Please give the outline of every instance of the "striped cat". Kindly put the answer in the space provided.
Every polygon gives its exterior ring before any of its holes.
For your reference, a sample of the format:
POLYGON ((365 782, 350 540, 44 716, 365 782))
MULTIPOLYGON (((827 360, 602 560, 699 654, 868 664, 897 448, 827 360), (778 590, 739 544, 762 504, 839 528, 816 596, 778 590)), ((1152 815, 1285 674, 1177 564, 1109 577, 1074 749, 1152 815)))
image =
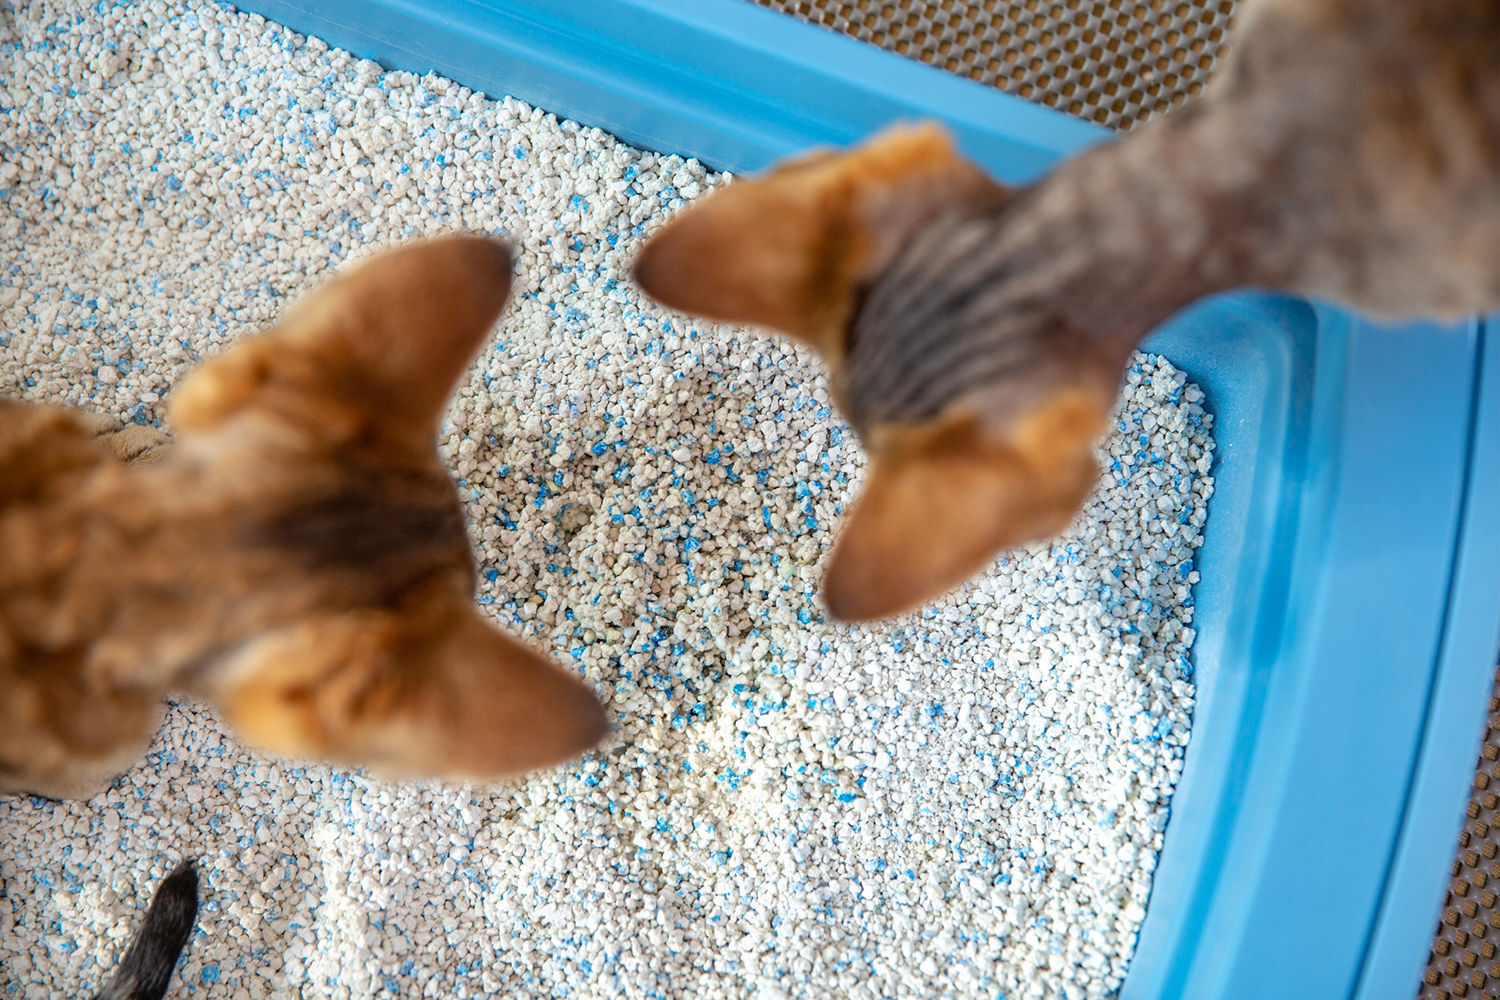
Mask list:
POLYGON ((908 609, 974 575, 1003 548, 1053 534, 1067 525, 1097 476, 1093 454, 1130 352, 1153 327, 1198 297, 1244 285, 1335 299, 1385 316, 1458 315, 1500 306, 1500 3, 1487 0, 1245 0, 1233 49, 1213 86, 1195 104, 1068 162, 1028 189, 1006 190, 961 159, 937 128, 896 129, 851 152, 815 154, 711 195, 658 232, 634 266, 641 286, 666 305, 719 319, 772 326, 815 347, 830 370, 836 400, 872 455, 872 469, 828 567, 824 595, 835 617, 864 620, 908 609))
POLYGON ((273 331, 246 339, 188 376, 170 402, 177 440, 156 448, 149 432, 101 431, 100 421, 75 410, 0 400, 0 794, 27 791, 60 798, 90 796, 139 756, 159 721, 164 691, 183 690, 214 703, 243 737, 275 753, 368 766, 383 774, 488 779, 553 764, 591 747, 608 728, 603 709, 582 679, 489 625, 474 607, 474 568, 459 496, 433 446, 447 399, 508 298, 512 257, 504 244, 454 235, 390 250, 329 281, 293 307, 273 331))

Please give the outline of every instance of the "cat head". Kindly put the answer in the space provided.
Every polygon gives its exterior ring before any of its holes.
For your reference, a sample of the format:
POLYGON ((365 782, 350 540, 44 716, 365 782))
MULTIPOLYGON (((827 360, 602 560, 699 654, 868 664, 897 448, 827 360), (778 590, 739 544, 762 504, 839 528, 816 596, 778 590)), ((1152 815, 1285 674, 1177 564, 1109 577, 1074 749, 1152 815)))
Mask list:
POLYGON ((835 402, 858 431, 872 459, 867 482, 839 537, 825 576, 825 600, 834 617, 858 621, 903 611, 959 584, 989 563, 1000 550, 1060 532, 1080 507, 1097 474, 1093 450, 1113 400, 1122 358, 1097 356, 1090 343, 1066 330, 1045 330, 1025 379, 1000 380, 950 399, 937 411, 914 419, 873 414, 874 380, 892 373, 856 364, 852 335, 862 307, 879 289, 894 262, 937 221, 1002 212, 1012 193, 958 155, 944 132, 930 126, 893 128, 860 147, 841 153, 820 152, 779 166, 763 177, 736 181, 685 210, 651 238, 634 263, 635 278, 649 294, 667 306, 719 320, 770 326, 813 348, 828 368, 835 402))
MULTIPOLYGON (((178 682, 214 701, 249 740, 279 754, 366 765, 385 775, 488 779, 557 763, 592 746, 608 728, 601 705, 580 678, 487 623, 474 607, 474 572, 460 499, 436 452, 435 439, 447 401, 507 301, 513 256, 503 243, 471 236, 449 236, 389 250, 335 277, 295 304, 276 328, 240 343, 191 374, 170 401, 177 442, 164 460, 139 474, 192 498, 177 504, 193 522, 170 535, 198 548, 170 555, 177 585, 203 589, 193 612, 235 640, 178 682)), ((144 622, 169 635, 172 622, 144 622)))

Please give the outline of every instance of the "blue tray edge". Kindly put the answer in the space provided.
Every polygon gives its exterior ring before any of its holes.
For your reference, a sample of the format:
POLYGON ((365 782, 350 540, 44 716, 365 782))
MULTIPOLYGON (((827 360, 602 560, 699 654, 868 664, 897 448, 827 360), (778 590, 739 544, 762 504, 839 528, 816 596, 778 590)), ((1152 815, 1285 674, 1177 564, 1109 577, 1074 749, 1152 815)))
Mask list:
POLYGON ((1446 889, 1448 870, 1461 828, 1487 712, 1486 703, 1474 694, 1493 683, 1500 640, 1500 497, 1500 350, 1494 339, 1500 314, 1486 318, 1480 326, 1480 377, 1475 388, 1464 518, 1456 557, 1443 645, 1439 653, 1426 726, 1391 872, 1365 958, 1357 998, 1414 997, 1422 983, 1410 971, 1425 964, 1446 889))
POLYGON ((741 172, 761 170, 777 159, 821 145, 847 145, 894 121, 933 116, 938 107, 965 151, 1006 181, 1016 183, 1035 178, 1059 156, 1110 136, 1107 130, 740 0, 326 0, 249 0, 236 6, 385 65, 417 73, 436 72, 478 91, 518 98, 580 123, 599 127, 638 147, 693 156, 713 168, 741 172))

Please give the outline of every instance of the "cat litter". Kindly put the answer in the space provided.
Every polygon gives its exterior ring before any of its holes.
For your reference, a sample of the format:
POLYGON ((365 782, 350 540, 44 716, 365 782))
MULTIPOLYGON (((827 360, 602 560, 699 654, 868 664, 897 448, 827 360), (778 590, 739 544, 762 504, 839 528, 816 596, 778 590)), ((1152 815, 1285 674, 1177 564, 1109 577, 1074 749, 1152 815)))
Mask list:
POLYGON ((1010 554, 980 580, 904 619, 858 629, 826 622, 815 595, 822 559, 864 469, 859 445, 833 412, 811 354, 748 331, 697 325, 649 305, 624 276, 642 236, 684 203, 725 180, 691 161, 645 153, 512 100, 492 100, 439 78, 393 73, 229 8, 205 3, 0 5, 0 392, 159 422, 168 392, 199 359, 264 325, 333 266, 395 240, 457 228, 508 232, 521 249, 514 303, 453 404, 442 444, 467 501, 485 611, 583 673, 610 704, 619 729, 599 752, 559 770, 493 789, 376 782, 349 770, 282 763, 239 745, 205 707, 179 701, 143 762, 89 803, 0 799, 0 997, 81 995, 104 980, 155 885, 179 857, 199 857, 204 901, 176 994, 231 998, 310 996, 715 997, 1098 997, 1120 985, 1145 906, 1192 713, 1192 561, 1206 513, 1212 445, 1201 393, 1161 358, 1136 356, 1097 490, 1065 539, 1010 554))

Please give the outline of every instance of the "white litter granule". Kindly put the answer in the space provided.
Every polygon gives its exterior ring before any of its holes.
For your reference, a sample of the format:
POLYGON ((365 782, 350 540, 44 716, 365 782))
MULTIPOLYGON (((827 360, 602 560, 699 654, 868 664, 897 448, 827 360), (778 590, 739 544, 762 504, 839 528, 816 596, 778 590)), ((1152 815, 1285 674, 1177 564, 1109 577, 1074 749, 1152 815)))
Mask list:
POLYGON ((582 671, 608 701, 620 727, 610 745, 580 763, 496 791, 380 783, 341 769, 274 762, 239 745, 206 708, 179 702, 145 761, 90 803, 0 799, 0 996, 82 995, 104 979, 157 882, 178 856, 201 857, 204 902, 177 996, 708 997, 1103 997, 1121 983, 1142 915, 1191 716, 1192 558, 1205 517, 1211 445, 1199 391, 1163 360, 1139 356, 1105 450, 1103 482, 1066 539, 1009 556, 982 579, 905 620, 859 629, 827 623, 815 596, 821 558, 863 472, 860 447, 832 412, 816 362, 787 342, 666 317, 629 285, 625 268, 644 231, 718 180, 694 162, 642 152, 514 101, 491 101, 444 80, 390 72, 231 9, 204 3, 0 3, 0 391, 157 421, 167 392, 199 358, 266 324, 339 261, 398 239, 456 228, 509 232, 521 249, 515 301, 452 408, 444 449, 462 483, 481 564, 481 600, 498 621, 582 671))

